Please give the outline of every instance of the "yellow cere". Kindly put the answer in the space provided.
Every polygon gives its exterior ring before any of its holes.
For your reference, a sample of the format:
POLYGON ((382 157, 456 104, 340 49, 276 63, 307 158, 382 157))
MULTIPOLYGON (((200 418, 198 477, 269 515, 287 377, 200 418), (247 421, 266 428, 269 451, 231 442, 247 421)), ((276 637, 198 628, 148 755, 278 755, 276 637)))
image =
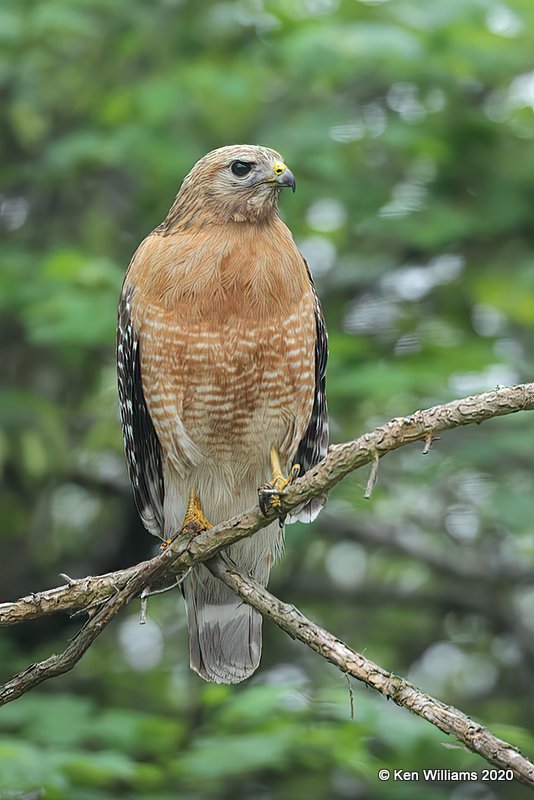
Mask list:
POLYGON ((282 162, 274 162, 273 167, 275 175, 281 175, 287 168, 287 166, 282 162))

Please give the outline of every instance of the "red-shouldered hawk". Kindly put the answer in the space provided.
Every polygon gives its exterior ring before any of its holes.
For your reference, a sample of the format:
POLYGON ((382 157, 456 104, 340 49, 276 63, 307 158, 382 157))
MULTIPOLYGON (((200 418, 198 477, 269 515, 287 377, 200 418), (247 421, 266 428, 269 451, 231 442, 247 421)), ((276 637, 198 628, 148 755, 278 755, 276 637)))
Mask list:
MULTIPOLYGON (((277 213, 280 188, 295 188, 295 178, 278 153, 265 147, 240 145, 219 148, 198 161, 185 179, 165 221, 144 240, 133 257, 123 284, 118 320, 118 369, 120 410, 129 474, 138 511, 148 532, 164 539, 186 525, 200 531, 248 509, 259 497, 265 501, 283 490, 289 478, 305 471, 325 457, 328 443, 328 423, 325 392, 327 337, 321 309, 306 262, 277 213)), ((204 679, 226 683, 240 682, 257 668, 261 654, 261 616, 202 566, 197 565, 182 583, 189 629, 190 664, 204 679)), ((283 536, 278 522, 227 548, 238 568, 265 585, 283 536)), ((320 496, 294 511, 286 520, 313 520, 325 502, 320 496)))

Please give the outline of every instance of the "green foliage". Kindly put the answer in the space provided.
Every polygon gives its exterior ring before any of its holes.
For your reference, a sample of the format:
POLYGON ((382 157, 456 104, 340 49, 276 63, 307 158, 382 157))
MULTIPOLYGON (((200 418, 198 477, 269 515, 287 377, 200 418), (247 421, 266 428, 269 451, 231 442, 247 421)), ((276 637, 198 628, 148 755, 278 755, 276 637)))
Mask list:
MULTIPOLYGON (((153 0, 7 0, 0 10, 0 85, 2 92, 0 226, 4 235, 0 273, 0 427, 2 600, 56 584, 58 571, 81 575, 119 568, 149 555, 154 545, 137 522, 125 475, 117 418, 113 353, 115 306, 123 273, 138 242, 163 218, 186 171, 209 148, 240 141, 264 143, 280 150, 299 179, 297 195, 282 198, 282 212, 314 270, 330 330, 329 396, 334 440, 348 439, 393 416, 494 386, 532 378, 534 346, 532 36, 534 9, 530 0, 366 0, 153 0)), ((254 681, 237 688, 205 686, 188 671, 184 616, 178 595, 152 599, 148 625, 138 630, 133 617, 121 618, 100 638, 75 671, 0 711, 0 799, 29 795, 54 800, 245 798, 446 798, 450 785, 380 783, 380 767, 480 769, 483 763, 463 750, 444 748, 441 733, 356 685, 354 722, 345 681, 316 657, 266 625, 263 667, 254 681)), ((328 509, 314 526, 289 528, 286 558, 273 573, 272 588, 369 656, 472 714, 533 756, 532 633, 532 491, 531 422, 525 414, 446 435, 423 459, 415 446, 385 458, 372 501, 362 499, 367 475, 357 474, 333 491, 328 509), (365 531, 381 534, 378 546, 365 531)), ((63 646, 78 620, 38 623, 2 635, 0 647, 3 677, 63 646)), ((478 786, 479 797, 515 799, 521 788, 498 783, 478 786)), ((454 786, 454 800, 470 797, 470 786, 454 786)))
MULTIPOLYGON (((423 723, 395 708, 378 710, 375 703, 366 698, 358 699, 356 720, 351 720, 349 695, 345 689, 331 687, 308 697, 294 685, 260 685, 245 687, 241 694, 207 686, 203 692, 206 705, 212 712, 191 743, 184 735, 181 721, 122 709, 102 710, 88 700, 69 695, 27 697, 5 709, 0 755, 5 766, 0 775, 0 791, 14 787, 27 792, 39 787, 56 800, 85 798, 89 788, 95 797, 105 797, 108 790, 132 798, 135 792, 147 793, 155 800, 163 800, 174 791, 181 797, 193 796, 200 786, 202 797, 218 797, 224 785, 230 797, 242 781, 269 776, 284 798, 298 775, 303 776, 310 798, 326 797, 329 790, 324 776, 333 773, 356 788, 375 776, 385 754, 392 768, 402 768, 423 755, 425 765, 439 765, 444 736, 437 731, 427 731, 423 723), (379 739, 383 753, 380 760, 366 751, 367 742, 379 739), (156 733, 158 747, 152 748, 150 738, 156 733)), ((450 768, 475 769, 476 757, 460 749, 451 751, 450 768)), ((411 797, 429 796, 415 788, 411 797)), ((432 797, 446 797, 437 790, 432 797)))

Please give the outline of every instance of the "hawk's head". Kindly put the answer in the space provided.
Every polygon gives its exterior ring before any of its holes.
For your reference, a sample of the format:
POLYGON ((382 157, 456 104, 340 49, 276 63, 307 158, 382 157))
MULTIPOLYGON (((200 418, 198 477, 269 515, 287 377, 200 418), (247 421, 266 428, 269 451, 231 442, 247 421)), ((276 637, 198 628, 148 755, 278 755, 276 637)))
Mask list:
POLYGON ((296 188, 295 177, 285 164, 281 155, 272 149, 253 145, 233 145, 220 148, 210 152, 196 163, 185 179, 170 213, 176 221, 188 219, 192 222, 198 216, 207 217, 213 221, 256 222, 264 220, 276 212, 279 192, 284 187, 296 188))

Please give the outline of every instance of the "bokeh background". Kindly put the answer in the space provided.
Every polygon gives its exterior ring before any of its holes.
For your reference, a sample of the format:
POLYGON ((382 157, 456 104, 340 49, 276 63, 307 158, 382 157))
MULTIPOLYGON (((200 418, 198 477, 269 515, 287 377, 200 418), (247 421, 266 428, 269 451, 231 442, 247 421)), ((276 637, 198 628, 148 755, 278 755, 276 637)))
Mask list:
MULTIPOLYGON (((298 178, 298 192, 282 196, 282 213, 311 264, 330 330, 329 395, 334 442, 353 438, 390 417, 511 382, 532 380, 534 332, 534 6, 531 0, 91 0, 6 0, 0 10, 1 164, 0 181, 1 270, 0 593, 4 600, 58 584, 59 571, 78 577, 120 568, 151 556, 155 544, 137 520, 126 477, 119 430, 114 365, 115 308, 122 276, 137 243, 163 219, 184 174, 206 150, 243 140, 279 149, 298 178)), ((438 731, 354 682, 354 717, 347 678, 266 622, 263 663, 255 678, 236 688, 207 685, 188 670, 184 609, 177 591, 150 600, 148 624, 140 628, 136 603, 109 627, 74 671, 41 687, 0 711, 0 797, 4 800, 107 800, 111 798, 277 800, 300 799, 516 800, 528 790, 500 782, 386 784, 376 780, 380 767, 479 769, 486 765, 438 731)), ((444 435, 426 457, 415 444, 384 458, 373 498, 364 501, 366 471, 354 474, 332 493, 327 509, 314 525, 288 528, 286 557, 273 572, 271 589, 368 656, 478 719, 534 757, 534 574, 532 417, 522 414, 444 435)), ((63 647, 82 621, 56 617, 3 631, 0 641, 1 678, 63 647)))

